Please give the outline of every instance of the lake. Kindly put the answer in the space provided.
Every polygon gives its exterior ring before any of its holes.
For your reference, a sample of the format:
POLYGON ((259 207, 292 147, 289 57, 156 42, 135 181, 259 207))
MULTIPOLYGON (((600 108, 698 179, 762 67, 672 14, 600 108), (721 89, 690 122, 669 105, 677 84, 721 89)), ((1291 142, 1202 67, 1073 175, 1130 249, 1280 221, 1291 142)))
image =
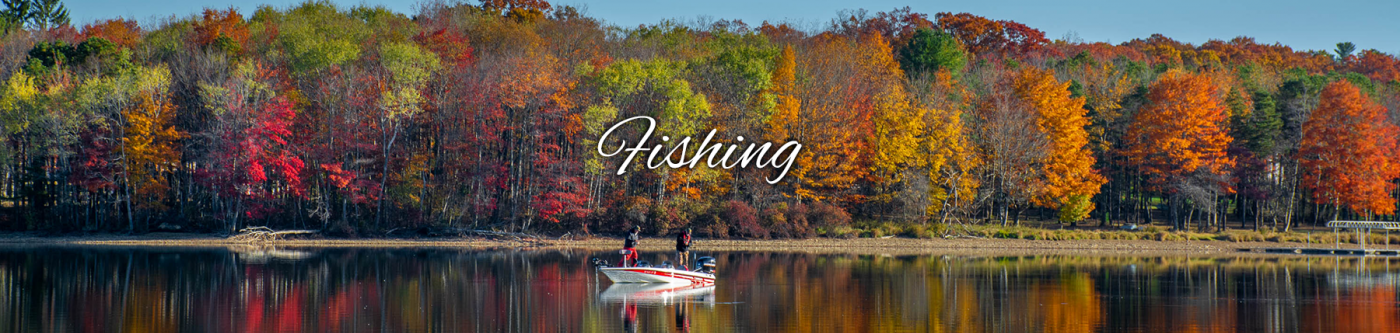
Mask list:
MULTIPOLYGON (((249 332, 358 331, 362 332, 687 331, 807 332, 812 331, 947 331, 970 332, 1225 331, 1342 332, 1400 330, 1399 259, 1284 256, 1181 256, 965 255, 900 256, 745 252, 700 253, 718 258, 718 285, 708 288, 613 285, 590 266, 591 257, 616 258, 615 251, 490 251, 434 248, 412 249, 356 248, 305 249, 60 246, 0 246, 0 332, 249 332)), ((665 259, 661 253, 643 253, 642 258, 656 262, 665 259)))

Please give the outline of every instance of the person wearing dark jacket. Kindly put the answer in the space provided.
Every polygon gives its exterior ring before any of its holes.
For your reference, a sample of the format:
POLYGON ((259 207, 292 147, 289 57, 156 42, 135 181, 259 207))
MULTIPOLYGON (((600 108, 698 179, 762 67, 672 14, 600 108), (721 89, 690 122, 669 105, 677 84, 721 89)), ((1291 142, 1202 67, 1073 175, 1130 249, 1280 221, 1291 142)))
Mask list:
POLYGON ((635 266, 638 259, 638 256, 636 252, 636 246, 638 245, 639 241, 640 226, 634 226, 625 239, 624 244, 622 266, 626 267, 635 266))
POLYGON ((677 237, 677 242, 676 247, 678 260, 678 266, 685 270, 686 260, 689 254, 689 248, 691 244, 691 229, 687 228, 684 232, 680 233, 677 237))

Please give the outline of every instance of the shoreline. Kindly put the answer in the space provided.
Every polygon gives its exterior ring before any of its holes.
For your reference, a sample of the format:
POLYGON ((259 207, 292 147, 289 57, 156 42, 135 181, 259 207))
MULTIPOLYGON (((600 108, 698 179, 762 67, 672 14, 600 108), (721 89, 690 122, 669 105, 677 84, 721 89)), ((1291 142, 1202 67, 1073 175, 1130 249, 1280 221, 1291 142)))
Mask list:
MULTIPOLYGON (((905 255, 952 254, 1046 254, 1109 255, 1266 255, 1253 250, 1272 247, 1328 247, 1332 244, 1275 242, 1239 242, 1223 240, 1193 241, 1126 240, 1036 240, 985 238, 963 238, 925 239, 893 237, 845 239, 823 238, 771 240, 696 239, 691 251, 744 251, 905 255)), ((92 235, 50 236, 20 233, 0 234, 0 247, 49 246, 186 247, 276 247, 299 248, 446 248, 480 250, 585 250, 608 251, 618 249, 622 242, 620 238, 596 237, 584 239, 566 239, 530 241, 479 237, 388 238, 322 238, 316 237, 252 242, 235 240, 215 234, 159 233, 136 235, 96 234, 92 235)), ((645 252, 665 253, 673 250, 673 240, 661 238, 642 239, 639 249, 645 252)))

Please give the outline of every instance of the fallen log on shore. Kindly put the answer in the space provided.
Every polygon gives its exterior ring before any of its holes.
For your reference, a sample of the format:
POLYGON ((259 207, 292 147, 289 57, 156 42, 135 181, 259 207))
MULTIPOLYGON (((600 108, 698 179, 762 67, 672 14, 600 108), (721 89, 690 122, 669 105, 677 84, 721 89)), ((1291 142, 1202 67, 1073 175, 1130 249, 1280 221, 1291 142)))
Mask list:
POLYGON ((266 242, 280 240, 286 236, 292 235, 313 234, 318 232, 314 230, 290 230, 276 231, 264 226, 256 226, 254 227, 247 227, 239 230, 239 234, 228 237, 228 240, 242 242, 266 242))

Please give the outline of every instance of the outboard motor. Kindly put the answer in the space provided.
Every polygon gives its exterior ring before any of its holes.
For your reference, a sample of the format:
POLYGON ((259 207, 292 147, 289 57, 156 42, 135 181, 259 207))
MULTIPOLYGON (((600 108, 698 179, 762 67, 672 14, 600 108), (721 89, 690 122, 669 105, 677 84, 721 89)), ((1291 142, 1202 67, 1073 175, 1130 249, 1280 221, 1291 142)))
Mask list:
POLYGON ((705 257, 701 257, 696 260, 697 271, 704 273, 713 274, 716 270, 716 260, 712 257, 707 256, 705 257))
POLYGON ((609 263, 605 260, 598 258, 592 258, 592 264, 596 267, 605 267, 609 266, 609 263))

